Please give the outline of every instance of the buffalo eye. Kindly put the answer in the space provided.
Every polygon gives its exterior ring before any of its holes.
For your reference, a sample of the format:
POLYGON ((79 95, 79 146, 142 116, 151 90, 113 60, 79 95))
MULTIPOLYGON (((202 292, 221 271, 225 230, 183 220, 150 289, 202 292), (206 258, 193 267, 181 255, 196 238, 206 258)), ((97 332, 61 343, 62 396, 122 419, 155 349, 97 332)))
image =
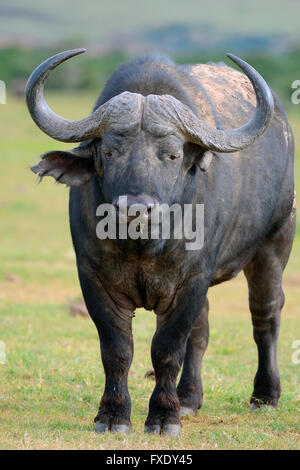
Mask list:
POLYGON ((178 155, 170 154, 168 154, 167 158, 170 160, 174 161, 178 159, 179 157, 178 155))
POLYGON ((109 159, 113 156, 113 152, 111 151, 105 151, 103 152, 105 157, 105 158, 109 159))

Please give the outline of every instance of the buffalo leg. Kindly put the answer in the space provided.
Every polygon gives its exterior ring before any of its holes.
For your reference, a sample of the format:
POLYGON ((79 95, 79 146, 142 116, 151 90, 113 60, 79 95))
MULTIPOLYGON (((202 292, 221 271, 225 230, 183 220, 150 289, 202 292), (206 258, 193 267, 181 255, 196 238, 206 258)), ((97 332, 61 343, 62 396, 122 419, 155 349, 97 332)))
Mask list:
POLYGON ((293 211, 290 217, 281 228, 257 253, 254 259, 248 264, 244 270, 248 282, 249 292, 249 304, 252 318, 254 339, 258 350, 258 369, 254 381, 254 390, 250 401, 251 411, 263 405, 277 406, 281 391, 280 380, 277 363, 277 342, 279 333, 281 310, 284 304, 284 294, 282 290, 282 274, 288 260, 294 235, 295 225, 295 214, 293 211))
POLYGON ((203 399, 203 393, 201 375, 201 368, 203 356, 207 348, 209 336, 209 329, 208 316, 209 304, 207 298, 202 309, 199 319, 191 331, 187 344, 181 378, 177 388, 177 392, 180 402, 180 415, 194 415, 201 406, 203 399))
POLYGON ((184 297, 177 302, 177 306, 174 310, 162 315, 158 315, 157 324, 157 329, 152 341, 151 352, 152 361, 155 373, 156 385, 150 399, 149 410, 145 425, 145 431, 153 433, 163 433, 175 437, 179 434, 181 426, 179 414, 180 412, 180 403, 176 388, 176 382, 179 371, 184 359, 188 339, 193 327, 198 319, 206 297, 206 289, 204 295, 199 296, 199 289, 192 289, 184 297))
POLYGON ((126 311, 121 311, 111 305, 109 299, 107 299, 101 288, 96 282, 92 281, 82 273, 79 272, 79 276, 83 294, 87 308, 97 328, 100 340, 101 354, 103 364, 106 378, 104 394, 101 399, 98 413, 95 419, 95 432, 100 433, 108 431, 125 433, 129 432, 131 425, 130 419, 131 409, 131 402, 127 382, 129 369, 132 361, 133 353, 133 341, 131 325, 132 321, 132 312, 126 311))

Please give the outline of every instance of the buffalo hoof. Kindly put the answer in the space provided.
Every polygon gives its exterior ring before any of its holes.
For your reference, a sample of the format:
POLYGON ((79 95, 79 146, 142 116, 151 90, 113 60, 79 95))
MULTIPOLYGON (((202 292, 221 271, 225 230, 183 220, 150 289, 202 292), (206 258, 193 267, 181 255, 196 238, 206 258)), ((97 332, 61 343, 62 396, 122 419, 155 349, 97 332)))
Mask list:
POLYGON ((161 434, 165 436, 176 438, 177 438, 179 434, 181 429, 181 425, 179 424, 167 424, 162 427, 158 424, 156 425, 146 425, 145 428, 145 433, 157 434, 157 435, 161 434))
POLYGON ((189 407, 182 406, 181 408, 180 406, 180 417, 191 416, 196 416, 196 411, 189 407))
POLYGON ((159 425, 146 425, 145 428, 145 433, 158 434, 160 434, 161 430, 161 426, 159 425))
POLYGON ((162 434, 166 436, 176 438, 179 436, 181 429, 181 425, 177 424, 167 424, 163 427, 162 432, 162 434))
POLYGON ((277 407, 276 406, 267 404, 251 403, 250 406, 250 411, 252 412, 260 410, 263 411, 273 411, 277 409, 277 407))
POLYGON ((111 433, 115 433, 128 434, 130 431, 131 430, 131 426, 126 424, 114 424, 116 425, 112 425, 111 429, 111 433))
POLYGON ((107 424, 106 423, 102 423, 98 421, 98 422, 95 423, 94 429, 96 433, 101 434, 102 434, 108 431, 109 429, 107 424))
POLYGON ((109 431, 112 433, 120 433, 127 434, 131 431, 131 426, 126 424, 113 424, 109 429, 109 425, 105 423, 101 423, 100 421, 96 421, 94 429, 96 433, 101 434, 105 433, 109 431))

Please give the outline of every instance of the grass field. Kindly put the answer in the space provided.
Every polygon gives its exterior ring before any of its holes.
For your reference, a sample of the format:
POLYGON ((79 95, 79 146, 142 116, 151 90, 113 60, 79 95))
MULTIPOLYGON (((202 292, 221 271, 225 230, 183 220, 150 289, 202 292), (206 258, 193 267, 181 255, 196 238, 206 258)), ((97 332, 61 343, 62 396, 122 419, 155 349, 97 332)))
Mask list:
MULTIPOLYGON (((0 365, 0 449, 217 449, 296 449, 299 445, 299 380, 300 366, 292 363, 292 342, 300 337, 300 231, 298 230, 290 262, 285 274, 286 304, 284 308, 279 348, 279 363, 282 381, 282 396, 279 410, 250 413, 248 407, 256 365, 256 352, 248 309, 246 283, 243 275, 210 291, 210 342, 203 366, 204 404, 196 417, 184 420, 182 433, 178 440, 144 435, 143 427, 153 382, 144 378, 145 372, 151 368, 150 355, 150 344, 155 325, 155 314, 138 309, 134 323, 135 353, 129 383, 133 405, 133 431, 129 436, 95 435, 93 431, 93 419, 96 414, 104 381, 104 376, 99 356, 99 345, 95 327, 88 318, 70 316, 68 304, 80 295, 67 218, 68 189, 45 179, 39 187, 35 177, 27 168, 37 160, 39 154, 49 149, 69 147, 53 141, 39 131, 30 120, 23 102, 8 97, 7 105, 0 105, 0 219, 1 227, 0 260, 0 339, 6 343, 7 360, 5 365, 0 365)), ((52 95, 49 100, 56 111, 73 118, 83 117, 90 111, 93 99, 90 95, 52 95)), ((300 119, 295 116, 291 120, 300 150, 300 119)), ((296 161, 296 182, 300 193, 300 154, 298 149, 296 161)))

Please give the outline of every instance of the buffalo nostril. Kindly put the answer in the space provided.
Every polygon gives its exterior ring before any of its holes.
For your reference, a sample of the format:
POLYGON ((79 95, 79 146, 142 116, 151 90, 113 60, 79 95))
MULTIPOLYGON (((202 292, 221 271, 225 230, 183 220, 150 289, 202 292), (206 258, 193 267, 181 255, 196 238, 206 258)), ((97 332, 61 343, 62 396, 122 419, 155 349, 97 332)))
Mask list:
POLYGON ((130 195, 125 196, 120 196, 112 202, 117 212, 121 216, 125 216, 128 220, 133 219, 137 216, 141 216, 146 218, 150 218, 152 209, 155 207, 155 203, 153 199, 145 195, 141 194, 136 196, 130 195))

